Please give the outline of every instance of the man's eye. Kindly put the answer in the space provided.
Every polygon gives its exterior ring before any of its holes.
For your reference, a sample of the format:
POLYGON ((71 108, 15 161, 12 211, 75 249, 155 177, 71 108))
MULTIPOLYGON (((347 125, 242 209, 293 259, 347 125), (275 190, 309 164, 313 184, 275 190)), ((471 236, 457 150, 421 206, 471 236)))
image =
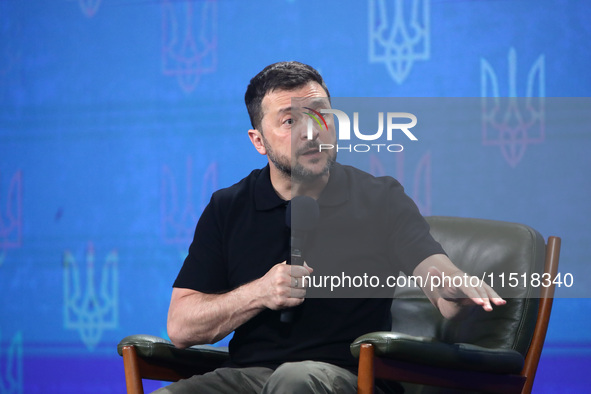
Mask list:
POLYGON ((294 121, 294 119, 292 118, 287 118, 289 119, 285 119, 283 123, 287 125, 293 125, 294 121))

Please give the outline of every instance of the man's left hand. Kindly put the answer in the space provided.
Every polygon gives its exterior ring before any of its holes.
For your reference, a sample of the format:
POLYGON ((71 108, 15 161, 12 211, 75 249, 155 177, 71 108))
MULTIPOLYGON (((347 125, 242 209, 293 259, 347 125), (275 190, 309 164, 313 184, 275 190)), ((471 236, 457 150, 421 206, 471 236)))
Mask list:
POLYGON ((493 305, 498 306, 506 304, 506 301, 499 296, 488 284, 477 277, 468 275, 459 269, 450 274, 441 272, 437 267, 431 266, 428 271, 431 281, 428 283, 435 297, 436 305, 444 317, 449 318, 457 318, 466 314, 475 306, 479 306, 483 309, 488 312, 493 310, 493 305), (434 281, 439 286, 433 286, 434 281))

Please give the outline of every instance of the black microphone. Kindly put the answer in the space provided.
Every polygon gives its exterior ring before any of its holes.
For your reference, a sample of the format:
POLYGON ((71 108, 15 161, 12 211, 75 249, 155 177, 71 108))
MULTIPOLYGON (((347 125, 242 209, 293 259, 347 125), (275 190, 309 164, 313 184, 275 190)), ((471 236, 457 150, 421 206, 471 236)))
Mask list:
MULTIPOLYGON (((286 226, 291 229, 290 246, 290 255, 287 263, 293 265, 303 265, 303 261, 302 252, 306 238, 309 232, 313 230, 317 227, 319 219, 319 208, 316 200, 308 196, 295 196, 288 204, 286 211, 286 226)), ((295 312, 291 309, 281 311, 280 321, 286 323, 292 322, 295 312)))

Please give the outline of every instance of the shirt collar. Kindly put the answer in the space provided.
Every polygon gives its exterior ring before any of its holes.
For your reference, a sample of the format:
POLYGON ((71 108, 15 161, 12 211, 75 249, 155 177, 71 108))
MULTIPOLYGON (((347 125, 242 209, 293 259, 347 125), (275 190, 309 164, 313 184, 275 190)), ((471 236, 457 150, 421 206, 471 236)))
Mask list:
MULTIPOLYGON (((328 206, 335 206, 346 202, 349 198, 349 190, 347 176, 342 166, 338 163, 334 163, 330 171, 330 176, 327 184, 318 199, 319 205, 328 206)), ((255 184, 255 206, 257 210, 269 210, 287 204, 287 201, 280 198, 273 188, 270 178, 270 173, 269 164, 262 169, 257 178, 255 184)))
POLYGON ((255 206, 257 210, 269 210, 287 204, 287 201, 280 198, 273 188, 270 178, 270 169, 268 164, 260 172, 255 182, 255 187, 254 191, 255 197, 255 206))

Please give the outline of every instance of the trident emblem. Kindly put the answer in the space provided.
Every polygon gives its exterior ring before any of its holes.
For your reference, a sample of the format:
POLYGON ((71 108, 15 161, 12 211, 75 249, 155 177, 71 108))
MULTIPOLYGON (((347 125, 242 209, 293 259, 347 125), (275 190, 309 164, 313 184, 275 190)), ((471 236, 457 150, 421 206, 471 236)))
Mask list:
MULTIPOLYGON (((6 354, 6 360, 1 360, 0 365, 5 365, 5 369, 1 371, 0 378, 0 393, 5 394, 18 394, 23 393, 23 339, 22 332, 18 331, 13 337, 6 352, 0 351, 0 356, 6 354)), ((1 339, 1 331, 0 333, 0 341, 1 339)))
POLYGON ((22 30, 23 18, 15 18, 13 10, 19 9, 20 4, 13 2, 0 2, 0 25, 3 28, 0 28, 0 84, 4 85, 4 77, 10 78, 9 74, 17 65, 22 57, 22 51, 12 37, 16 37, 22 34, 22 30))
POLYGON ((0 211, 0 265, 2 264, 7 249, 16 248, 21 246, 22 234, 22 173, 19 169, 12 177, 9 183, 8 190, 6 194, 6 200, 5 211, 0 211))
POLYGON ((395 0, 388 7, 385 0, 369 0, 369 63, 384 63, 394 81, 400 84, 406 79, 415 61, 420 60, 428 60, 430 56, 430 5, 429 0, 413 0, 409 1, 395 0), (405 13, 404 4, 409 5, 409 11, 405 13))
POLYGON ((89 244, 86 256, 86 280, 85 287, 81 282, 81 272, 72 254, 68 251, 64 252, 63 263, 64 289, 64 303, 63 307, 64 319, 64 328, 69 329, 74 329, 78 331, 83 342, 89 350, 93 350, 100 340, 105 329, 115 329, 118 324, 118 256, 116 250, 109 253, 101 270, 101 277, 97 292, 95 288, 95 253, 93 245, 89 244))
POLYGON ((78 1, 80 8, 85 16, 89 18, 92 18, 97 12, 102 0, 78 0, 78 1))
POLYGON ((169 76, 176 76, 179 84, 185 92, 192 92, 198 83, 202 74, 215 72, 217 63, 217 3, 212 0, 200 2, 189 1, 182 4, 176 1, 163 0, 163 44, 162 51, 163 73, 169 76))
MULTIPOLYGON (((186 183, 184 205, 181 209, 179 206, 179 194, 174 175, 168 166, 163 166, 161 211, 162 225, 162 231, 165 242, 173 244, 181 244, 185 245, 191 241, 195 229, 195 225, 198 219, 193 203, 192 178, 192 159, 188 157, 186 167, 186 183)), ((201 198, 201 204, 199 209, 201 212, 207 203, 211 193, 217 189, 218 169, 217 162, 212 162, 206 169, 202 179, 201 198)))
MULTIPOLYGON (((427 151, 421 157, 418 163, 414 169, 413 188, 412 198, 423 215, 431 215, 431 184, 431 152, 427 151)), ((381 176, 388 175, 383 163, 375 154, 370 155, 370 173, 375 176, 381 176)), ((400 152, 396 154, 396 173, 395 177, 401 184, 405 185, 405 159, 404 152, 400 152)))
POLYGON ((499 87, 496 73, 488 61, 481 59, 481 88, 483 145, 493 145, 499 147, 504 158, 510 166, 515 167, 522 159, 528 145, 540 143, 545 140, 545 122, 544 118, 545 108, 545 60, 544 55, 540 55, 531 67, 527 76, 525 98, 517 99, 517 56, 514 47, 509 49, 508 60, 508 97, 501 98, 499 94, 499 87))

